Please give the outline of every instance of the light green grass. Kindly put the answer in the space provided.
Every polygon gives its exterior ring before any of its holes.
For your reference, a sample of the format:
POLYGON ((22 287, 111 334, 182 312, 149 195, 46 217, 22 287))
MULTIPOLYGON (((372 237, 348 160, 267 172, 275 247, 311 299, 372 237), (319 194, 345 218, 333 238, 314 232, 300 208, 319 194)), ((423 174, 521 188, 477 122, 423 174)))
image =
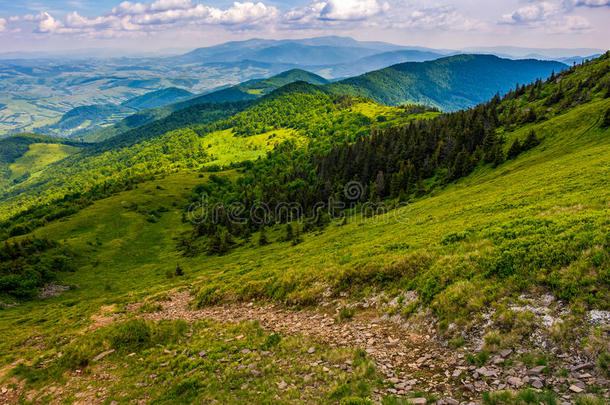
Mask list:
POLYGON ((201 144, 205 151, 213 158, 204 165, 208 166, 215 165, 224 166, 249 160, 252 161, 264 156, 276 146, 289 139, 295 140, 297 145, 303 144, 303 137, 298 135, 296 131, 289 129, 281 129, 247 137, 235 136, 232 128, 226 130, 213 132, 205 136, 201 140, 201 144))
POLYGON ((21 177, 27 174, 35 178, 35 174, 39 172, 49 165, 59 161, 79 151, 81 149, 69 145, 49 143, 36 143, 30 145, 28 150, 25 154, 10 165, 11 176, 11 180, 21 177))

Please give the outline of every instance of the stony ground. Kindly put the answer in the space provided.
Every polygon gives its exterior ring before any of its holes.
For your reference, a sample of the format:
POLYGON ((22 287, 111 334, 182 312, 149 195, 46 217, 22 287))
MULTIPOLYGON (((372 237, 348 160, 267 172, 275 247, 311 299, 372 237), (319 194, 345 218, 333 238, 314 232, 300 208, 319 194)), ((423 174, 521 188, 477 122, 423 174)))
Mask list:
MULTIPOLYGON (((103 307, 98 315, 93 316, 91 325, 83 333, 117 322, 126 317, 140 316, 154 321, 183 319, 188 322, 209 319, 224 323, 239 323, 245 321, 257 321, 267 332, 288 335, 301 335, 328 346, 358 347, 366 351, 386 379, 386 389, 375 389, 373 399, 379 400, 389 395, 407 398, 409 403, 427 403, 423 396, 439 398, 438 404, 460 404, 479 403, 484 392, 525 388, 554 390, 558 394, 561 403, 573 403, 576 395, 595 390, 598 397, 610 398, 610 382, 597 373, 595 365, 576 354, 557 354, 551 365, 528 366, 521 361, 523 350, 498 350, 479 365, 474 365, 470 354, 477 352, 463 348, 452 349, 429 328, 404 323, 399 316, 388 317, 369 299, 355 305, 358 309, 352 318, 338 320, 339 308, 347 306, 340 300, 327 302, 313 309, 294 310, 279 304, 262 304, 234 302, 195 310, 191 305, 192 297, 187 291, 174 291, 158 303, 153 313, 142 311, 142 303, 129 306, 126 313, 120 313, 115 306, 103 307), (420 398, 413 398, 415 393, 421 393, 420 398)), ((93 389, 87 391, 85 378, 74 372, 65 386, 53 387, 53 396, 60 399, 62 391, 68 392, 77 387, 82 391, 78 400, 81 404, 98 403, 103 393, 93 389)), ((24 386, 15 380, 15 386, 0 386, 0 404, 15 404, 24 386)), ((92 375, 101 378, 108 375, 103 369, 94 369, 92 375)), ((34 399, 39 393, 32 392, 28 397, 34 399)), ((313 362, 313 356, 302 360, 313 362)), ((348 372, 350 364, 342 364, 348 372)), ((312 346, 310 355, 316 350, 312 346)), ((103 357, 109 353, 99 353, 103 357)))
POLYGON ((189 321, 204 319, 212 319, 223 322, 258 321, 264 329, 273 332, 293 335, 300 334, 313 338, 331 346, 356 346, 365 350, 392 385, 385 394, 407 396, 414 392, 425 392, 441 399, 441 403, 454 404, 479 400, 483 392, 531 387, 535 389, 553 389, 567 404, 572 401, 574 395, 585 392, 588 386, 598 387, 602 396, 610 399, 610 381, 595 373, 595 365, 577 356, 560 355, 561 373, 543 366, 529 367, 515 359, 519 354, 509 350, 500 351, 482 366, 478 367, 467 361, 463 351, 450 348, 430 336, 414 332, 412 327, 398 323, 385 316, 379 317, 376 310, 359 311, 354 318, 343 322, 338 322, 333 308, 329 305, 320 307, 316 310, 292 310, 280 305, 256 305, 252 303, 234 303, 193 310, 189 305, 191 298, 187 291, 172 294, 169 300, 164 302, 160 311, 144 315, 151 320, 172 319, 183 319, 189 321))

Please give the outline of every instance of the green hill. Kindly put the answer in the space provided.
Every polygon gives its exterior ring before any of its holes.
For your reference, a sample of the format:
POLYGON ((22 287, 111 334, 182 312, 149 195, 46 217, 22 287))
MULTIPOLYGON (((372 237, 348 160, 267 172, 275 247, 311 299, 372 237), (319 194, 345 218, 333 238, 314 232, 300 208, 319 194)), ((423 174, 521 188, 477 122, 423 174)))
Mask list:
POLYGON ((314 84, 327 84, 326 80, 318 75, 298 69, 294 69, 269 78, 252 80, 242 84, 222 89, 206 94, 191 98, 188 100, 156 108, 148 109, 127 117, 112 126, 91 132, 81 137, 88 141, 102 141, 157 120, 165 118, 174 112, 199 104, 233 102, 252 100, 294 81, 305 81, 314 84))
POLYGON ((503 94, 514 88, 516 84, 529 83, 539 78, 546 79, 553 71, 557 72, 566 69, 566 65, 556 62, 529 60, 515 60, 503 59, 490 55, 457 55, 425 62, 408 62, 340 81, 329 85, 329 89, 335 93, 366 96, 377 102, 389 105, 399 105, 405 103, 431 105, 447 112, 471 107, 490 99, 497 93, 503 94))
POLYGON ((419 107, 385 107, 358 97, 335 95, 303 81, 289 84, 220 119, 106 147, 88 149, 49 167, 36 183, 24 183, 2 200, 2 213, 30 207, 16 216, 4 215, 0 271, 0 300, 16 304, 0 310, 0 363, 5 369, 0 378, 19 399, 72 401, 76 398, 98 398, 102 401, 203 402, 367 403, 368 398, 388 405, 449 397, 458 402, 511 403, 602 403, 608 395, 608 324, 601 318, 610 308, 610 189, 610 57, 608 53, 595 60, 497 96, 469 110, 442 115, 419 107), (299 221, 289 211, 272 209, 290 202, 300 203, 311 219, 299 221), (52 282, 65 287, 57 297, 35 298, 39 288, 52 282), (240 220, 242 214, 264 209, 269 206, 268 221, 240 220), (318 202, 346 203, 337 213, 321 209, 318 202), (202 203, 215 208, 216 221, 202 215, 202 203))
POLYGON ((72 154, 77 152, 86 145, 77 142, 40 135, 26 134, 7 137, 0 139, 0 190, 22 182, 38 174, 49 165, 62 160, 72 154))
POLYGON ((158 107, 178 102, 185 99, 193 97, 195 95, 187 90, 176 88, 168 88, 164 89, 144 94, 144 95, 132 98, 120 104, 121 106, 128 107, 136 110, 140 110, 158 107))

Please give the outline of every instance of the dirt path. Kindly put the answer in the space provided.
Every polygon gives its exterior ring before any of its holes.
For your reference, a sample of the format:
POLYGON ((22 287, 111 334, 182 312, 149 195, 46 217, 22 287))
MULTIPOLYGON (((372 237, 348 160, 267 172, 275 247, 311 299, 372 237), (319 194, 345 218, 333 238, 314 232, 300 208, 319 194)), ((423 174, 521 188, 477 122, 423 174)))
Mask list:
POLYGON ((279 305, 269 305, 261 306, 244 303, 235 303, 196 310, 189 307, 191 298, 187 292, 180 292, 171 296, 171 300, 162 303, 162 310, 154 313, 146 314, 145 317, 152 320, 173 319, 182 319, 189 321, 211 319, 221 322, 236 323, 247 320, 257 320, 266 331, 292 335, 302 335, 332 346, 349 346, 363 348, 376 363, 378 368, 396 388, 389 388, 387 394, 407 395, 415 391, 422 391, 432 393, 441 398, 449 397, 469 398, 477 396, 476 391, 472 391, 455 380, 454 373, 468 369, 461 355, 454 351, 443 348, 440 344, 391 322, 380 320, 371 312, 360 313, 350 321, 337 323, 334 317, 322 311, 307 310, 293 311, 279 305))

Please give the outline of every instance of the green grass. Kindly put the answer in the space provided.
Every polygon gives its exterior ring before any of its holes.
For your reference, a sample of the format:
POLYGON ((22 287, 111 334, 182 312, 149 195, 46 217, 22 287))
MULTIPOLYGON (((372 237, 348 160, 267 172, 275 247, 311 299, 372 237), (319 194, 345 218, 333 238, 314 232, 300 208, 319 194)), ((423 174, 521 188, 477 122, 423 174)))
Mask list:
POLYGON ((210 161, 205 164, 207 166, 217 165, 218 166, 227 166, 233 163, 237 163, 249 160, 252 161, 263 157, 276 146, 287 140, 295 140, 297 144, 302 144, 303 140, 296 131, 289 129, 279 129, 248 137, 244 137, 236 136, 231 128, 223 131, 216 131, 206 135, 201 140, 201 144, 204 149, 211 157, 210 161))
POLYGON ((59 161, 81 150, 76 147, 62 144, 44 143, 34 143, 29 146, 29 150, 22 156, 9 166, 11 173, 11 180, 27 175, 33 178, 39 172, 49 165, 59 161))
MULTIPOLYGON (((525 290, 557 288, 556 293, 566 293, 569 299, 604 308, 607 303, 607 257, 598 251, 610 217, 610 190, 602 186, 610 176, 610 138, 608 129, 602 130, 595 124, 610 102, 606 100, 581 107, 565 115, 535 126, 543 141, 539 147, 495 169, 481 168, 468 178, 384 216, 369 218, 352 217, 344 226, 336 220, 321 234, 306 234, 302 243, 295 246, 288 242, 275 242, 285 235, 282 227, 268 229, 269 246, 258 246, 257 237, 223 256, 181 257, 176 248, 176 237, 192 228, 182 221, 182 209, 193 186, 206 180, 191 172, 179 172, 97 202, 66 219, 51 223, 35 232, 36 236, 53 238, 66 243, 79 255, 77 272, 62 275, 61 283, 78 287, 57 297, 0 310, 0 333, 8 337, 0 343, 0 356, 4 365, 22 357, 29 358, 40 348, 24 345, 32 336, 40 336, 49 351, 62 337, 88 327, 91 317, 101 306, 137 301, 148 295, 180 285, 213 287, 220 294, 245 299, 275 299, 297 304, 316 302, 327 286, 341 286, 341 279, 352 283, 351 292, 356 295, 371 294, 374 288, 384 288, 390 292, 414 288, 429 302, 439 318, 467 322, 478 311, 485 310, 505 295, 517 294, 525 290), (583 246, 589 246, 577 260, 566 266, 539 270, 533 280, 526 275, 499 277, 478 273, 480 257, 492 257, 505 246, 497 234, 505 227, 514 228, 514 239, 533 242, 555 235, 584 235, 583 246), (451 244, 441 243, 450 233, 465 232, 469 237, 451 244), (166 272, 175 270, 177 262, 184 270, 186 276, 167 279, 166 272), (148 222, 149 213, 163 207, 170 209, 154 222, 148 222), (525 224, 527 220, 547 226, 540 236, 525 224), (591 275, 590 264, 600 260, 598 274, 591 275)), ((519 130, 518 136, 526 136, 529 126, 519 130)))
POLYGON ((147 403, 205 403, 215 401, 222 403, 289 403, 336 402, 347 396, 368 397, 378 384, 377 373, 371 361, 357 351, 347 348, 324 348, 304 338, 268 334, 255 323, 247 322, 235 325, 204 321, 188 324, 183 321, 163 321, 156 323, 133 319, 102 328, 79 337, 64 346, 62 356, 44 355, 38 361, 46 367, 19 366, 11 374, 27 379, 30 388, 37 390, 36 400, 44 402, 57 398, 56 390, 65 385, 64 393, 60 398, 65 402, 72 402, 85 395, 94 399, 101 391, 107 402, 129 403, 145 399, 147 403), (107 350, 115 350, 101 360, 94 361, 95 356, 107 350), (107 375, 111 382, 97 378, 101 374, 107 375), (314 353, 308 353, 308 347, 318 347, 314 353), (348 363, 351 370, 342 370, 348 363), (69 378, 75 374, 80 378, 69 378))
MULTIPOLYGON (((122 314, 128 304, 145 302, 146 298, 181 286, 194 292, 199 306, 226 300, 274 300, 297 306, 317 304, 329 287, 333 293, 346 292, 354 299, 383 290, 391 296, 413 289, 419 297, 399 310, 405 317, 415 312, 416 305, 427 305, 440 321, 440 332, 452 321, 460 329, 491 309, 503 315, 508 329, 527 328, 527 320, 509 316, 502 301, 525 292, 549 292, 578 307, 610 309, 610 188, 610 129, 600 127, 601 118, 610 105, 609 98, 590 102, 543 122, 525 125, 505 135, 507 139, 524 139, 533 128, 542 144, 495 168, 481 165, 469 176, 441 188, 387 214, 374 217, 351 216, 344 222, 336 219, 323 231, 303 234, 299 245, 285 240, 285 226, 267 227, 268 245, 259 246, 257 234, 224 255, 183 257, 177 248, 179 238, 193 229, 183 216, 195 186, 208 181, 199 164, 192 168, 177 160, 170 173, 94 203, 72 215, 37 229, 33 234, 66 243, 75 254, 75 273, 60 273, 58 283, 75 287, 59 296, 0 309, 0 381, 14 361, 26 361, 16 372, 40 387, 60 383, 104 349, 117 349, 103 363, 117 383, 105 385, 112 396, 124 402, 144 396, 160 402, 237 401, 253 394, 257 402, 305 400, 335 401, 356 396, 365 398, 374 381, 372 372, 366 371, 355 380, 336 375, 310 392, 297 377, 290 381, 296 387, 279 392, 270 382, 304 374, 307 364, 292 364, 311 343, 298 337, 268 337, 252 324, 234 326, 205 323, 181 324, 168 324, 172 333, 160 334, 161 325, 112 325, 93 333, 84 333, 101 314, 122 314), (241 355, 241 349, 276 343, 280 363, 270 365, 270 380, 247 381, 236 364, 252 360, 241 355), (218 354, 212 365, 206 358, 191 360, 191 354, 202 349, 218 354), (247 346, 213 338, 221 333, 230 336, 244 335, 247 346), (165 362, 181 372, 157 372, 165 362), (55 360, 58 352, 71 354, 64 360, 55 360), (185 275, 172 277, 179 266, 185 275), (198 378, 185 375, 195 368, 198 378), (185 349, 193 351, 188 354, 172 355, 185 349), (147 381, 153 373, 162 380, 147 381)), ((212 158, 204 163, 221 165, 262 156, 280 139, 301 139, 293 130, 281 129, 239 138, 230 130, 189 137, 201 147, 210 149, 212 158)), ((529 391, 488 397, 490 401, 552 401, 529 391)), ((359 106, 361 115, 392 114, 386 107, 359 106)), ((484 364, 486 353, 471 358, 473 364, 484 364)), ((328 354, 329 358, 340 358, 348 353, 338 350, 328 354)), ((489 335, 487 344, 498 346, 503 342, 489 335)), ((218 174, 235 178, 240 174, 235 170, 218 174)), ((353 313, 345 311, 339 320, 348 322, 353 313)), ((85 373, 96 373, 93 365, 85 373)), ((155 311, 154 305, 142 311, 155 311)), ((464 343, 456 338, 455 347, 464 343)))

